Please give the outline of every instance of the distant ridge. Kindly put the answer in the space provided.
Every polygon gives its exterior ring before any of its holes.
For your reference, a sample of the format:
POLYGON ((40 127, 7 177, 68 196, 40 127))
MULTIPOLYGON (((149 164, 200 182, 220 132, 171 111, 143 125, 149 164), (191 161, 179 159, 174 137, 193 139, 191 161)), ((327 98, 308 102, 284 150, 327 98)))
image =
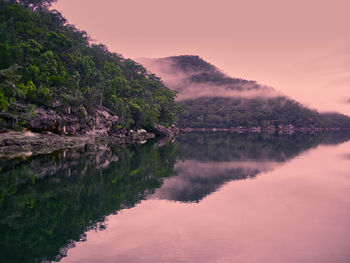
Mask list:
POLYGON ((239 78, 233 78, 225 74, 216 67, 198 56, 190 55, 181 55, 179 56, 174 56, 156 59, 146 58, 139 59, 139 62, 148 68, 152 72, 160 75, 165 83, 172 89, 179 91, 186 89, 189 85, 198 84, 202 84, 219 86, 223 86, 226 88, 239 91, 246 90, 256 90, 262 87, 255 81, 247 80, 239 78), (183 82, 176 85, 170 81, 175 78, 183 82))
POLYGON ((303 105, 272 88, 259 84, 255 81, 231 77, 225 74, 215 66, 198 56, 192 55, 182 55, 162 58, 144 58, 137 60, 153 73, 157 74, 169 88, 178 92, 177 100, 183 105, 184 111, 179 117, 179 125, 183 127, 200 128, 229 128, 241 126, 248 128, 255 127, 265 128, 272 126, 277 129, 282 127, 290 129, 327 128, 350 128, 350 117, 339 113, 332 113, 322 114, 303 105))

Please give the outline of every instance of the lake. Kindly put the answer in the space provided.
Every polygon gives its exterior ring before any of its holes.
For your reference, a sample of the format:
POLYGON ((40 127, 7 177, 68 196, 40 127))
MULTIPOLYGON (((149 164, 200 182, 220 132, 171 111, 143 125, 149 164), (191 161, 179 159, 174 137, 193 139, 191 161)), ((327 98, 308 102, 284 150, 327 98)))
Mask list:
POLYGON ((293 263, 298 262, 337 263, 350 262, 350 133, 331 133, 282 135, 215 133, 188 133, 173 142, 157 141, 138 146, 116 147, 112 145, 98 146, 89 145, 75 150, 63 150, 51 154, 0 162, 0 262, 48 262, 52 261, 69 262, 230 262, 246 263, 277 262, 293 263))

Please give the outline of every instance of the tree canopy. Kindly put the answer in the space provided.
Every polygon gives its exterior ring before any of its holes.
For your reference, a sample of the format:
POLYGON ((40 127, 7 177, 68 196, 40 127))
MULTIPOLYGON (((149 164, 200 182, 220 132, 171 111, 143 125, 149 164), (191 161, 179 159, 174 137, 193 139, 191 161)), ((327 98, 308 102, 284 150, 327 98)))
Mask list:
POLYGON ((79 30, 68 22, 57 10, 50 10, 46 8, 55 0, 1 0, 0 23, 0 118, 2 125, 24 126, 34 107, 41 107, 52 108, 55 103, 80 108, 84 107, 88 113, 92 113, 99 104, 108 108, 120 117, 120 126, 129 128, 140 127, 151 129, 158 124, 170 124, 175 122, 177 105, 174 100, 176 93, 168 89, 159 78, 149 72, 139 64, 118 54, 108 51, 106 46, 92 42, 86 32, 79 30))

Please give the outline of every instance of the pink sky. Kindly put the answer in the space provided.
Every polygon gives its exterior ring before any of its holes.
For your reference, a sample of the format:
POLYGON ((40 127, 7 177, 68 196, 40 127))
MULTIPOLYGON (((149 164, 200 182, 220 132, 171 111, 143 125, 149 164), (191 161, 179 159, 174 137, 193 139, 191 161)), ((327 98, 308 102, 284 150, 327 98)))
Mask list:
POLYGON ((110 50, 129 58, 148 57, 162 57, 174 55, 190 54, 199 55, 231 76, 255 80, 262 84, 271 86, 310 107, 323 111, 337 111, 350 115, 350 103, 344 103, 350 99, 350 0, 328 0, 288 1, 274 0, 256 1, 218 0, 214 1, 202 0, 179 0, 175 1, 157 0, 136 0, 132 1, 110 0, 89 1, 85 0, 59 0, 52 8, 60 10, 71 24, 75 24, 79 28, 88 32, 96 42, 106 44, 110 50))

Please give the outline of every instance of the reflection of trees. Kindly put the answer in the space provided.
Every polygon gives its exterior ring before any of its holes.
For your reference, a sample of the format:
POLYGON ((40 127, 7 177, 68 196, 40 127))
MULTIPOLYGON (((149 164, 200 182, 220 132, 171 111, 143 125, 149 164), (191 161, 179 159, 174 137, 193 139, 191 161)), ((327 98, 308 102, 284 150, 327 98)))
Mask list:
POLYGON ((175 165, 175 169, 177 176, 166 179, 160 189, 156 190, 155 197, 184 202, 198 202, 206 196, 214 192, 227 182, 234 180, 240 180, 254 177, 263 172, 270 171, 274 169, 279 163, 284 162, 298 155, 304 151, 323 143, 338 143, 346 141, 350 138, 350 134, 339 133, 321 134, 316 135, 296 134, 292 136, 268 136, 261 134, 253 134, 249 135, 243 134, 219 133, 191 133, 179 139, 178 155, 183 160, 175 165))
POLYGON ((182 159, 189 159, 205 161, 227 161, 252 159, 257 160, 265 160, 283 162, 298 155, 304 151, 317 146, 322 143, 327 144, 336 144, 341 143, 350 139, 350 132, 345 133, 341 132, 331 133, 307 134, 297 133, 293 135, 272 135, 260 133, 256 134, 242 134, 221 132, 209 133, 197 132, 199 133, 190 133, 185 136, 178 139, 179 143, 178 152, 182 159))
POLYGON ((162 177, 173 175, 174 157, 174 145, 168 144, 160 148, 150 144, 141 147, 132 149, 128 148, 111 151, 109 149, 68 151, 46 156, 40 156, 21 162, 2 163, 2 172, 0 176, 0 231, 1 235, 0 248, 0 254, 3 262, 33 262, 45 259, 51 260, 61 256, 65 253, 65 249, 60 249, 74 244, 69 240, 78 240, 84 238, 82 234, 90 229, 104 226, 98 223, 104 221, 105 216, 124 208, 131 207, 151 193, 162 184, 162 177))
POLYGON ((147 144, 141 147, 133 147, 118 149, 87 147, 79 150, 58 152, 51 155, 32 157, 26 160, 22 160, 0 163, 0 254, 2 262, 30 262, 59 259, 66 253, 67 248, 74 245, 74 241, 84 239, 84 233, 90 229, 104 227, 105 216, 116 212, 121 209, 131 207, 151 194, 156 197, 172 200, 189 202, 198 201, 215 191, 228 181, 252 178, 262 172, 271 170, 277 165, 321 143, 335 144, 349 140, 350 134, 333 134, 280 136, 267 136, 260 134, 251 135, 222 133, 190 133, 178 139, 178 143, 172 144, 166 143, 161 147, 156 147, 156 144, 147 144))

